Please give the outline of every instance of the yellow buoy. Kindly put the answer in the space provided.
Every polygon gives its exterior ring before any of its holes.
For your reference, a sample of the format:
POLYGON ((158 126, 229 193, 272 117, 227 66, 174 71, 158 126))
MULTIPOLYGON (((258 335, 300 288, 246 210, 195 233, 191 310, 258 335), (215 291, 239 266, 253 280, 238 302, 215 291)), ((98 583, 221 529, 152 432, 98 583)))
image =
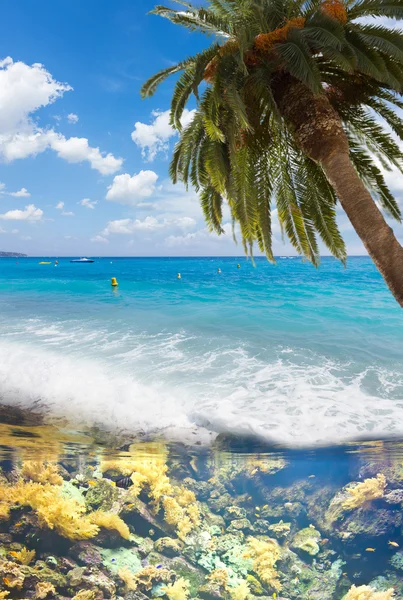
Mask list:
POLYGON ((181 279, 181 275, 179 272, 177 275, 177 279, 181 279))
POLYGON ((111 278, 111 283, 112 287, 117 287, 118 285, 117 279, 114 277, 111 278))

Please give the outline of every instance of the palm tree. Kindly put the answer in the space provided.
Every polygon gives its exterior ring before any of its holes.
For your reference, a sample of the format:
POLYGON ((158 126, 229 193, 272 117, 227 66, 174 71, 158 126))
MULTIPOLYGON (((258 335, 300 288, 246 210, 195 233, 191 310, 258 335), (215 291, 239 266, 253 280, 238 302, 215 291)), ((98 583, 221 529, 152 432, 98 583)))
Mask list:
POLYGON ((336 223, 336 204, 340 203, 397 301, 403 306, 403 250, 380 210, 400 222, 401 211, 385 182, 382 170, 403 169, 403 155, 391 132, 403 141, 403 122, 393 109, 403 107, 400 97, 403 87, 403 32, 363 17, 403 17, 403 0, 233 0, 207 0, 207 8, 197 8, 185 1, 173 0, 184 7, 180 11, 158 5, 152 12, 193 31, 212 35, 212 43, 204 51, 158 73, 149 79, 142 88, 143 97, 151 96, 159 84, 172 74, 180 72, 171 102, 171 124, 181 133, 169 168, 173 181, 190 182, 199 193, 208 228, 222 233, 222 203, 228 203, 234 223, 239 223, 245 251, 251 253, 255 242, 270 261, 274 261, 272 250, 271 216, 275 202, 281 227, 297 251, 316 265, 320 262, 316 232, 334 256, 345 263, 346 249, 336 223), (193 94, 198 101, 193 121, 184 130, 181 125, 182 112, 193 94))

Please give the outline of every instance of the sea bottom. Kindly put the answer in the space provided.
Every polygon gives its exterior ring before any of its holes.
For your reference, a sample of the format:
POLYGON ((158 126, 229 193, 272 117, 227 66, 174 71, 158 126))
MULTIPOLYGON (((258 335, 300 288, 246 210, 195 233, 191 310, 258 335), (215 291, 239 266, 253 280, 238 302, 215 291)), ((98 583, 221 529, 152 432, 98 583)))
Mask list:
POLYGON ((0 598, 74 598, 81 600, 116 598, 144 600, 148 598, 218 600, 248 600, 270 598, 297 600, 378 600, 403 597, 403 447, 398 441, 368 441, 336 447, 297 451, 260 446, 256 441, 218 438, 213 448, 149 441, 120 440, 100 431, 79 432, 43 424, 0 424, 1 461, 0 486, 0 598))

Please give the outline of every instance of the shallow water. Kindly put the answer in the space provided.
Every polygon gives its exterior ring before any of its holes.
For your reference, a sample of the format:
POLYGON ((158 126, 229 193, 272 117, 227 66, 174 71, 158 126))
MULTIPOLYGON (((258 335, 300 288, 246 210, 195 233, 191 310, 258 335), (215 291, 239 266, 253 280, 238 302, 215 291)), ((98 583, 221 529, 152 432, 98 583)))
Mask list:
POLYGON ((99 259, 93 264, 70 264, 69 259, 59 259, 59 265, 39 265, 40 258, 0 260, 0 396, 3 402, 28 407, 41 406, 44 411, 121 432, 163 433, 167 439, 209 442, 222 432, 256 435, 273 442, 296 446, 402 434, 403 426, 403 316, 369 258, 350 258, 347 269, 332 259, 325 257, 319 271, 299 259, 280 259, 275 267, 258 258, 256 268, 243 258, 99 259), (112 275, 120 281, 117 290, 109 286, 112 275))
POLYGON ((15 415, 9 415, 11 423, 0 425, 1 448, 0 459, 0 590, 9 591, 11 598, 37 598, 45 583, 52 585, 47 597, 72 598, 84 590, 93 594, 77 598, 104 598, 184 600, 188 598, 236 600, 278 598, 301 600, 381 599, 403 597, 403 442, 371 441, 313 450, 282 450, 239 438, 219 438, 211 448, 161 442, 137 442, 118 445, 118 440, 101 431, 58 428, 47 425, 16 425, 15 415), (118 524, 105 519, 105 515, 119 515, 118 524), (359 498, 354 506, 344 504, 353 498, 359 498), (23 556, 29 562, 28 566, 19 566, 23 556))

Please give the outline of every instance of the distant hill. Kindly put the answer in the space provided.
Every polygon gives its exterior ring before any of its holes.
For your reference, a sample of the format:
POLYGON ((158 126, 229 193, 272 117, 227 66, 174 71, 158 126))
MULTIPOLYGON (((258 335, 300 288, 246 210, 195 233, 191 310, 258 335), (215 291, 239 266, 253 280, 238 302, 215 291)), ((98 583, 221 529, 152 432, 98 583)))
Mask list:
POLYGON ((14 252, 6 252, 0 251, 0 257, 9 257, 16 258, 27 257, 27 255, 25 254, 14 252))

